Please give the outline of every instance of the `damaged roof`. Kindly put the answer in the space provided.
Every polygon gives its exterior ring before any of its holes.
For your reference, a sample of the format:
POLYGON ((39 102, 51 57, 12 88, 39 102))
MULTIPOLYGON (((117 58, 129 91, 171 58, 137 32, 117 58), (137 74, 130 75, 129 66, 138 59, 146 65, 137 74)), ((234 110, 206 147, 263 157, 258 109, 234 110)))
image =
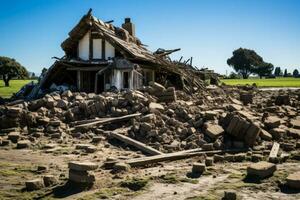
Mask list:
POLYGON ((62 49, 66 52, 66 55, 71 54, 76 48, 78 42, 86 33, 86 32, 92 28, 95 31, 110 42, 116 48, 128 59, 138 59, 144 61, 149 61, 155 63, 161 63, 161 59, 148 50, 144 47, 139 39, 129 34, 129 32, 123 28, 117 27, 109 23, 106 23, 93 16, 90 9, 88 13, 82 17, 78 24, 69 32, 69 36, 61 45, 62 49))

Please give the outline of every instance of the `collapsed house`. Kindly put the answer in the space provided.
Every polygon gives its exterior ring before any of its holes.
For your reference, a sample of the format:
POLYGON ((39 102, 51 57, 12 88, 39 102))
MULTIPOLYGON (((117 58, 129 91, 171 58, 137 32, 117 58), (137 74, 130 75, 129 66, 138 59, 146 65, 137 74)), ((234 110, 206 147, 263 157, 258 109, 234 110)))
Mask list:
POLYGON ((188 92, 192 92, 204 86, 203 82, 199 74, 204 73, 192 66, 192 62, 185 61, 185 62, 171 60, 168 55, 181 49, 168 50, 160 49, 153 53, 146 49, 140 40, 135 35, 135 25, 131 22, 130 18, 126 18, 121 27, 115 27, 109 22, 104 22, 93 16, 90 9, 87 14, 83 16, 77 25, 69 32, 69 36, 66 40, 62 42, 61 46, 65 53, 65 56, 58 58, 41 79, 38 84, 32 91, 30 96, 35 97, 42 93, 47 93, 47 91, 54 87, 63 85, 71 89, 82 92, 92 93, 100 93, 104 91, 115 89, 117 90, 126 89, 137 89, 147 85, 150 81, 154 81, 168 87, 171 86, 188 92))

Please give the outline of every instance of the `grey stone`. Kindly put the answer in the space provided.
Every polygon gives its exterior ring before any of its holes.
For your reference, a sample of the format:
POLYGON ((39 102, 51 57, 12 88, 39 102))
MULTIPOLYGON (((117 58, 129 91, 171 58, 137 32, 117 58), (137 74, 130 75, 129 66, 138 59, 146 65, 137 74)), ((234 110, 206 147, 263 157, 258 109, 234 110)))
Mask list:
POLYGON ((272 129, 269 131, 274 139, 277 140, 281 139, 282 138, 286 135, 286 130, 279 128, 276 128, 272 129))
POLYGON ((121 163, 116 163, 114 166, 114 170, 118 171, 119 172, 124 171, 128 171, 130 169, 130 165, 129 165, 125 163, 119 162, 121 163))
POLYGON ((41 179, 33 179, 35 180, 30 180, 25 182, 26 189, 29 191, 32 191, 42 189, 44 187, 43 180, 41 179))
POLYGON ((204 163, 194 163, 192 167, 192 173, 197 174, 201 174, 205 171, 206 167, 204 163))
POLYGON ((229 191, 224 191, 224 195, 223 200, 236 200, 237 198, 237 196, 236 191, 232 190, 227 190, 229 191))
POLYGON ((69 170, 69 181, 75 182, 76 183, 80 183, 91 184, 95 182, 95 178, 94 174, 91 173, 86 171, 69 170))
POLYGON ((217 138, 224 133, 224 129, 221 126, 213 124, 209 124, 208 123, 207 128, 205 132, 211 139, 215 139, 217 138))
POLYGON ((8 140, 12 141, 13 143, 17 143, 17 141, 18 141, 20 137, 20 133, 18 132, 10 132, 8 135, 8 140))
POLYGON ((251 164, 251 165, 247 167, 247 174, 250 176, 256 176, 260 178, 265 178, 271 176, 276 170, 276 166, 275 164, 263 161, 260 162, 251 164))
POLYGON ((45 175, 43 178, 44 185, 47 186, 45 187, 52 186, 58 184, 58 180, 55 176, 51 175, 45 175))
POLYGON ((17 149, 28 148, 29 147, 31 142, 28 140, 22 140, 18 142, 17 145, 17 149))
POLYGON ((212 166, 213 164, 213 158, 208 158, 210 157, 206 158, 205 163, 206 166, 212 166))
POLYGON ((264 122, 265 126, 269 129, 276 128, 280 126, 281 122, 281 121, 278 117, 274 116, 271 116, 267 118, 266 119, 264 122))
POLYGON ((261 129, 260 136, 263 140, 267 140, 268 141, 272 140, 272 135, 268 132, 265 130, 261 129))
POLYGON ((95 163, 90 162, 86 161, 87 162, 82 162, 72 161, 74 162, 69 162, 68 165, 69 169, 79 171, 85 171, 96 170, 98 167, 99 166, 95 163))
POLYGON ((287 183, 287 186, 294 189, 300 189, 300 171, 293 173, 289 175, 286 179, 287 183))

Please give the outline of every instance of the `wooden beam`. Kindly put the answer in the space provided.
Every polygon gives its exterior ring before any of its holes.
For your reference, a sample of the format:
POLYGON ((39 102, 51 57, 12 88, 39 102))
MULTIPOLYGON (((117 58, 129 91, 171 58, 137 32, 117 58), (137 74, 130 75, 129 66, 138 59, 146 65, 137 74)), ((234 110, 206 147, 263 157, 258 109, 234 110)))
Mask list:
POLYGON ((105 68, 107 66, 95 66, 91 67, 68 67, 67 70, 70 71, 79 71, 77 70, 82 71, 98 71, 105 68))
POLYGON ((186 151, 171 153, 160 155, 152 156, 148 157, 131 159, 124 162, 126 163, 133 167, 149 165, 149 164, 153 164, 164 161, 169 161, 183 159, 197 156, 206 155, 221 154, 228 153, 232 153, 248 151, 245 149, 232 149, 230 150, 223 150, 203 151, 191 151, 193 152, 186 151))
POLYGON ((131 138, 121 134, 116 131, 118 130, 116 130, 112 132, 111 131, 110 136, 119 140, 125 143, 133 146, 139 149, 143 152, 145 152, 151 155, 163 155, 163 153, 153 148, 131 138))
POLYGON ((101 125, 117 122, 127 120, 141 115, 141 113, 134 113, 136 114, 132 114, 119 117, 108 118, 100 119, 96 121, 88 123, 86 123, 74 126, 75 127, 68 129, 71 131, 75 130, 76 128, 80 128, 89 127, 97 125, 101 125))

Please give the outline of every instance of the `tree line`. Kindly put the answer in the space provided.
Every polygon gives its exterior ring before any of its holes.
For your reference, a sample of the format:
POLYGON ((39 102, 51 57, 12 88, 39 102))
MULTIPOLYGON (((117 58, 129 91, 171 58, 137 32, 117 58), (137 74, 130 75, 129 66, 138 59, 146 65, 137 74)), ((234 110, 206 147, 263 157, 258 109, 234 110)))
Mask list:
MULTIPOLYGON (((253 50, 244 48, 240 48, 233 51, 233 56, 231 57, 227 60, 227 64, 234 69, 237 73, 243 77, 243 79, 246 79, 252 74, 258 75, 260 78, 265 77, 273 77, 277 76, 289 77, 293 76, 295 77, 299 77, 299 72, 296 68, 292 74, 288 73, 287 69, 285 69, 283 74, 280 67, 276 67, 273 75, 274 65, 272 64, 264 61, 263 58, 259 55, 253 50)), ((235 73, 230 75, 232 78, 236 77, 235 73)))

